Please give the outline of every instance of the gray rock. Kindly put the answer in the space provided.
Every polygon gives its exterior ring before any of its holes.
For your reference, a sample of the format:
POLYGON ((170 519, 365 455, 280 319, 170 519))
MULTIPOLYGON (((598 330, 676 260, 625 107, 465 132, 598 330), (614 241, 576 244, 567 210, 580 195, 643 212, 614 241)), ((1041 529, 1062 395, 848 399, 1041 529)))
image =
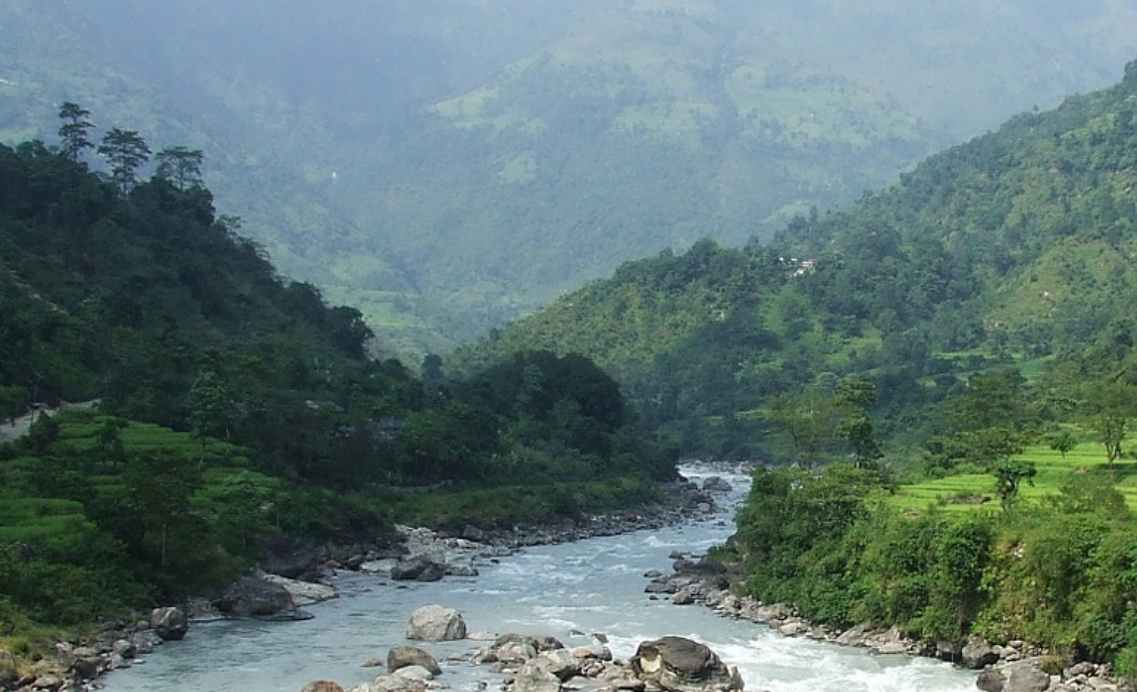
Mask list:
POLYGON ((114 641, 111 647, 111 651, 125 659, 129 659, 134 657, 136 653, 136 645, 129 640, 125 639, 120 639, 115 641, 114 641))
POLYGON ((158 633, 154 630, 142 630, 131 635, 130 642, 135 648, 136 654, 147 654, 152 652, 156 646, 161 645, 164 641, 158 633))
POLYGON ((157 608, 152 611, 149 624, 160 639, 164 641, 174 641, 183 639, 188 631, 188 620, 184 611, 176 607, 167 607, 163 608, 157 608))
POLYGON ((390 571, 391 579, 399 581, 412 581, 431 582, 441 580, 446 572, 446 567, 428 558, 419 556, 398 562, 390 571))
POLYGON ((339 593, 333 586, 298 580, 272 574, 264 574, 259 577, 270 583, 276 584, 282 587, 291 595, 294 605, 299 606, 309 605, 337 598, 339 593))
POLYGON ((698 692, 708 687, 724 689, 741 690, 741 680, 736 671, 727 668, 713 651, 704 645, 685 638, 671 636, 641 643, 630 663, 635 675, 642 680, 674 692, 698 692))
POLYGON ((512 692, 560 692, 562 688, 560 679, 551 673, 534 670, 524 670, 513 679, 512 692))
POLYGON ((1050 676, 1040 669, 1036 660, 1018 662, 983 672, 993 674, 985 676, 981 675, 977 685, 982 682, 989 687, 979 687, 986 692, 1044 692, 1050 688, 1051 681, 1050 676), (1001 678, 1002 684, 998 685, 1001 678))
POLYGON ((960 662, 965 667, 977 670, 998 662, 999 656, 996 650, 985 640, 980 637, 973 635, 967 640, 960 653, 960 662))
POLYGON ((415 610, 409 619, 406 635, 408 639, 430 641, 451 641, 465 639, 467 632, 467 626, 458 611, 437 605, 428 605, 415 610))
POLYGON ((425 682, 434 679, 434 674, 428 669, 420 665, 410 665, 398 669, 394 674, 404 679, 421 681, 425 682))
POLYGON ((698 588, 693 585, 689 585, 684 587, 671 596, 671 602, 676 605, 689 605, 694 603, 699 592, 698 588))
POLYGON ((561 681, 566 681, 580 673, 580 661, 570 651, 563 649, 544 651, 529 661, 522 667, 521 675, 527 672, 550 673, 561 681))
POLYGON ((1000 671, 989 669, 981 672, 978 677, 976 684, 978 688, 984 692, 1003 692, 1006 681, 1005 677, 1000 671))
POLYGON ((362 692, 410 692, 426 690, 425 682, 391 674, 385 674, 379 676, 370 684, 362 688, 355 688, 354 692, 357 690, 362 690, 362 692))
POLYGON ((253 576, 243 576, 230 586, 215 604, 220 611, 231 617, 242 617, 292 619, 294 615, 300 617, 290 593, 283 586, 263 580, 253 576))
POLYGON ((426 669, 433 675, 440 675, 442 671, 436 659, 428 652, 421 648, 409 646, 398 646, 389 650, 386 664, 388 672, 393 673, 402 668, 413 666, 420 666, 426 669))

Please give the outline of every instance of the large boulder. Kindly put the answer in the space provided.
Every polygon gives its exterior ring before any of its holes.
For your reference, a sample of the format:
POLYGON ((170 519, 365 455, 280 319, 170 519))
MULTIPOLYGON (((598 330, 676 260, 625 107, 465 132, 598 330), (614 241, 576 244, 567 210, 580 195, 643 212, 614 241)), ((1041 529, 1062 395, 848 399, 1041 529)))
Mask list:
POLYGON ((744 687, 737 670, 728 668, 711 649, 702 644, 682 637, 668 636, 660 639, 641 643, 630 663, 637 677, 672 692, 699 692, 710 689, 725 690, 740 690, 744 687))
POLYGON ((390 575, 393 580, 431 582, 441 580, 447 571, 445 566, 423 556, 419 556, 400 561, 391 568, 390 575))
POLYGON ((467 632, 467 626, 459 612, 455 610, 432 604, 418 608, 412 614, 409 620, 406 634, 407 639, 427 641, 451 641, 465 639, 467 632))
POLYGON ((978 670, 995 663, 1000 659, 996 650, 985 640, 972 634, 965 643, 960 653, 960 661, 963 666, 972 669, 978 670))
POLYGON ((305 606, 337 598, 338 594, 337 590, 329 585, 299 580, 273 574, 264 574, 259 577, 267 582, 281 586, 288 592, 296 606, 305 606))
POLYGON ((337 683, 330 681, 321 680, 309 683, 302 688, 300 692, 344 692, 344 688, 337 683))
POLYGON ((387 669, 389 673, 393 673, 402 668, 413 666, 420 666, 427 670, 433 675, 440 675, 442 671, 436 659, 428 652, 418 647, 404 646, 399 646, 389 650, 387 657, 387 669))
POLYGON ((985 692, 1044 692, 1050 688, 1050 676, 1041 669, 1037 660, 1028 660, 1014 663, 997 668, 984 670, 980 675, 977 681, 977 687, 985 692))
POLYGON ((252 576, 246 576, 241 578, 227 589, 221 598, 214 603, 218 610, 231 617, 248 617, 277 620, 306 619, 310 616, 297 609, 290 593, 283 586, 252 576))
POLYGON ((174 641, 183 639, 188 631, 188 619, 182 608, 172 607, 155 608, 151 614, 149 624, 152 629, 163 641, 174 641))

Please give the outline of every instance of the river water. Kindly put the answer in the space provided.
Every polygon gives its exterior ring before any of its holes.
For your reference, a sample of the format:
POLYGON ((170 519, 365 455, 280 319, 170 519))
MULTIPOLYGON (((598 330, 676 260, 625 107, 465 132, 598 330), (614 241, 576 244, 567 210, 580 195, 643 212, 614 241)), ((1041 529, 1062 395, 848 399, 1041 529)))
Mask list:
MULTIPOLYGON (((720 618, 701 606, 676 606, 665 600, 648 601, 643 572, 650 569, 669 570, 672 550, 700 552, 726 539, 732 530, 732 514, 746 489, 746 476, 725 474, 735 488, 728 508, 716 519, 664 529, 528 549, 497 564, 481 564, 479 578, 448 578, 442 582, 394 586, 377 577, 351 574, 337 580, 341 598, 307 608, 316 618, 297 623, 223 622, 195 624, 185 640, 160 647, 140 666, 110 674, 104 681, 111 692, 170 690, 225 692, 296 692, 310 680, 334 679, 346 688, 368 681, 383 670, 359 667, 368 658, 384 659, 388 648, 404 643, 405 622, 413 609, 432 602, 461 610, 470 630, 555 635, 569 646, 591 643, 572 631, 606 633, 617 658, 629 658, 640 641, 672 633, 706 642, 726 663, 738 666, 749 690, 777 692, 961 692, 975 690, 974 675, 936 661, 898 656, 873 656, 864 651, 801 639, 783 638, 762 625, 720 618)), ((487 669, 443 659, 471 652, 478 642, 426 644, 443 665, 442 681, 456 690, 474 690, 478 681, 496 679, 487 669)), ((694 479, 702 475, 697 469, 684 469, 694 479)))

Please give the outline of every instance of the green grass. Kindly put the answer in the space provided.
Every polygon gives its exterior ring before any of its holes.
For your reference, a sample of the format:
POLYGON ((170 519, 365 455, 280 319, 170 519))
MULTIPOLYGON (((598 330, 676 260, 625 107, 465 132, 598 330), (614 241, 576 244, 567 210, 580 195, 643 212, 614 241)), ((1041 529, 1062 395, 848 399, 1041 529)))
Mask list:
MULTIPOLYGON (((1111 471, 1107 463, 1103 446, 1085 435, 1082 442, 1067 454, 1065 459, 1044 442, 1030 446, 1017 458, 1034 463, 1038 471, 1033 484, 1021 488, 1021 502, 1038 503, 1058 494, 1060 486, 1073 473, 1113 474, 1117 481, 1117 488, 1124 496, 1129 507, 1137 511, 1137 461, 1127 460, 1116 463, 1111 471)), ((961 474, 915 484, 903 485, 888 500, 889 504, 903 511, 912 512, 924 511, 933 506, 952 512, 993 511, 999 509, 999 501, 994 489, 994 477, 989 474, 961 474)), ((1132 445, 1137 439, 1130 439, 1132 445)))

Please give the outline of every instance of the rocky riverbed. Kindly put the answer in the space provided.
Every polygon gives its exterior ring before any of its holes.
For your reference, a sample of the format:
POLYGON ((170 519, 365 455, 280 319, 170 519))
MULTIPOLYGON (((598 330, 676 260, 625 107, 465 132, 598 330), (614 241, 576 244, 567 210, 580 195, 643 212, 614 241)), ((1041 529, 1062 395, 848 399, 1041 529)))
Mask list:
POLYGON ((339 597, 333 582, 339 573, 350 571, 378 576, 394 581, 435 582, 447 577, 477 577, 478 565, 500 560, 526 547, 557 544, 662 527, 713 515, 718 511, 712 493, 702 490, 698 484, 682 480, 662 485, 660 502, 632 511, 592 515, 541 526, 516 526, 505 529, 484 529, 471 525, 458 532, 435 531, 427 528, 397 526, 398 540, 369 546, 358 544, 292 548, 271 556, 265 565, 285 574, 275 574, 258 569, 240 578, 222 593, 212 598, 198 598, 180 606, 155 609, 151 614, 106 624, 100 633, 89 640, 57 643, 55 657, 39 662, 29 670, 18 670, 14 657, 0 650, 0 690, 78 691, 97 688, 101 675, 143 663, 146 655, 165 642, 184 639, 191 622, 204 622, 227 618, 243 618, 261 621, 301 621, 314 617, 304 607, 339 597))
MULTIPOLYGON (((461 657, 450 657, 449 662, 489 667, 500 679, 499 685, 503 692, 562 692, 569 690, 588 692, 742 692, 745 685, 737 668, 725 665, 715 652, 705 645, 684 637, 668 636, 639 643, 633 657, 626 661, 616 659, 607 645, 607 636, 600 633, 592 635, 595 643, 568 648, 553 635, 506 634, 480 637, 487 642, 461 657)), ((368 683, 352 687, 350 692, 425 692, 429 689, 449 689, 442 679, 443 669, 432 653, 418 646, 398 646, 388 651, 385 671, 368 683)), ((436 605, 429 605, 416 610, 407 622, 407 639, 422 641, 453 641, 467 639, 467 626, 459 612, 436 605)), ((346 692, 336 681, 322 680, 308 683, 300 692, 346 692)), ((478 682, 477 689, 488 688, 490 680, 478 682)))
MULTIPOLYGON (((696 506, 682 513, 684 521, 651 530, 527 548, 506 557, 477 557, 474 564, 481 576, 450 576, 437 581, 398 581, 376 574, 338 570, 331 581, 340 597, 302 608, 317 616, 313 619, 282 623, 251 619, 222 619, 193 624, 186 640, 145 657, 146 665, 115 671, 102 680, 109 692, 142 692, 156 689, 223 692, 275 692, 300 689, 308 680, 335 680, 346 689, 374 684, 394 649, 419 647, 434 657, 441 671, 423 684, 472 692, 514 682, 501 662, 472 665, 471 655, 494 644, 501 632, 536 638, 555 637, 571 652, 582 647, 607 646, 616 661, 631 662, 641 644, 674 634, 709 647, 727 667, 735 667, 750 689, 777 692, 964 692, 975 687, 975 676, 930 659, 868 656, 861 650, 778 636, 747 621, 719 618, 709 611, 672 605, 668 596, 644 602, 642 573, 667 567, 670 553, 700 553, 726 539, 732 530, 732 509, 746 493, 748 476, 720 469, 726 487, 716 490, 720 510, 702 515, 696 506), (424 603, 441 603, 458 609, 478 631, 467 632, 464 640, 431 642, 407 637, 408 614, 424 603), (606 642, 592 636, 604 633, 606 642)), ((427 543, 445 542, 448 549, 465 548, 461 534, 422 534, 427 543)), ((513 551, 513 546, 484 544, 488 549, 513 551)), ((706 484, 708 472, 691 471, 706 484)))

